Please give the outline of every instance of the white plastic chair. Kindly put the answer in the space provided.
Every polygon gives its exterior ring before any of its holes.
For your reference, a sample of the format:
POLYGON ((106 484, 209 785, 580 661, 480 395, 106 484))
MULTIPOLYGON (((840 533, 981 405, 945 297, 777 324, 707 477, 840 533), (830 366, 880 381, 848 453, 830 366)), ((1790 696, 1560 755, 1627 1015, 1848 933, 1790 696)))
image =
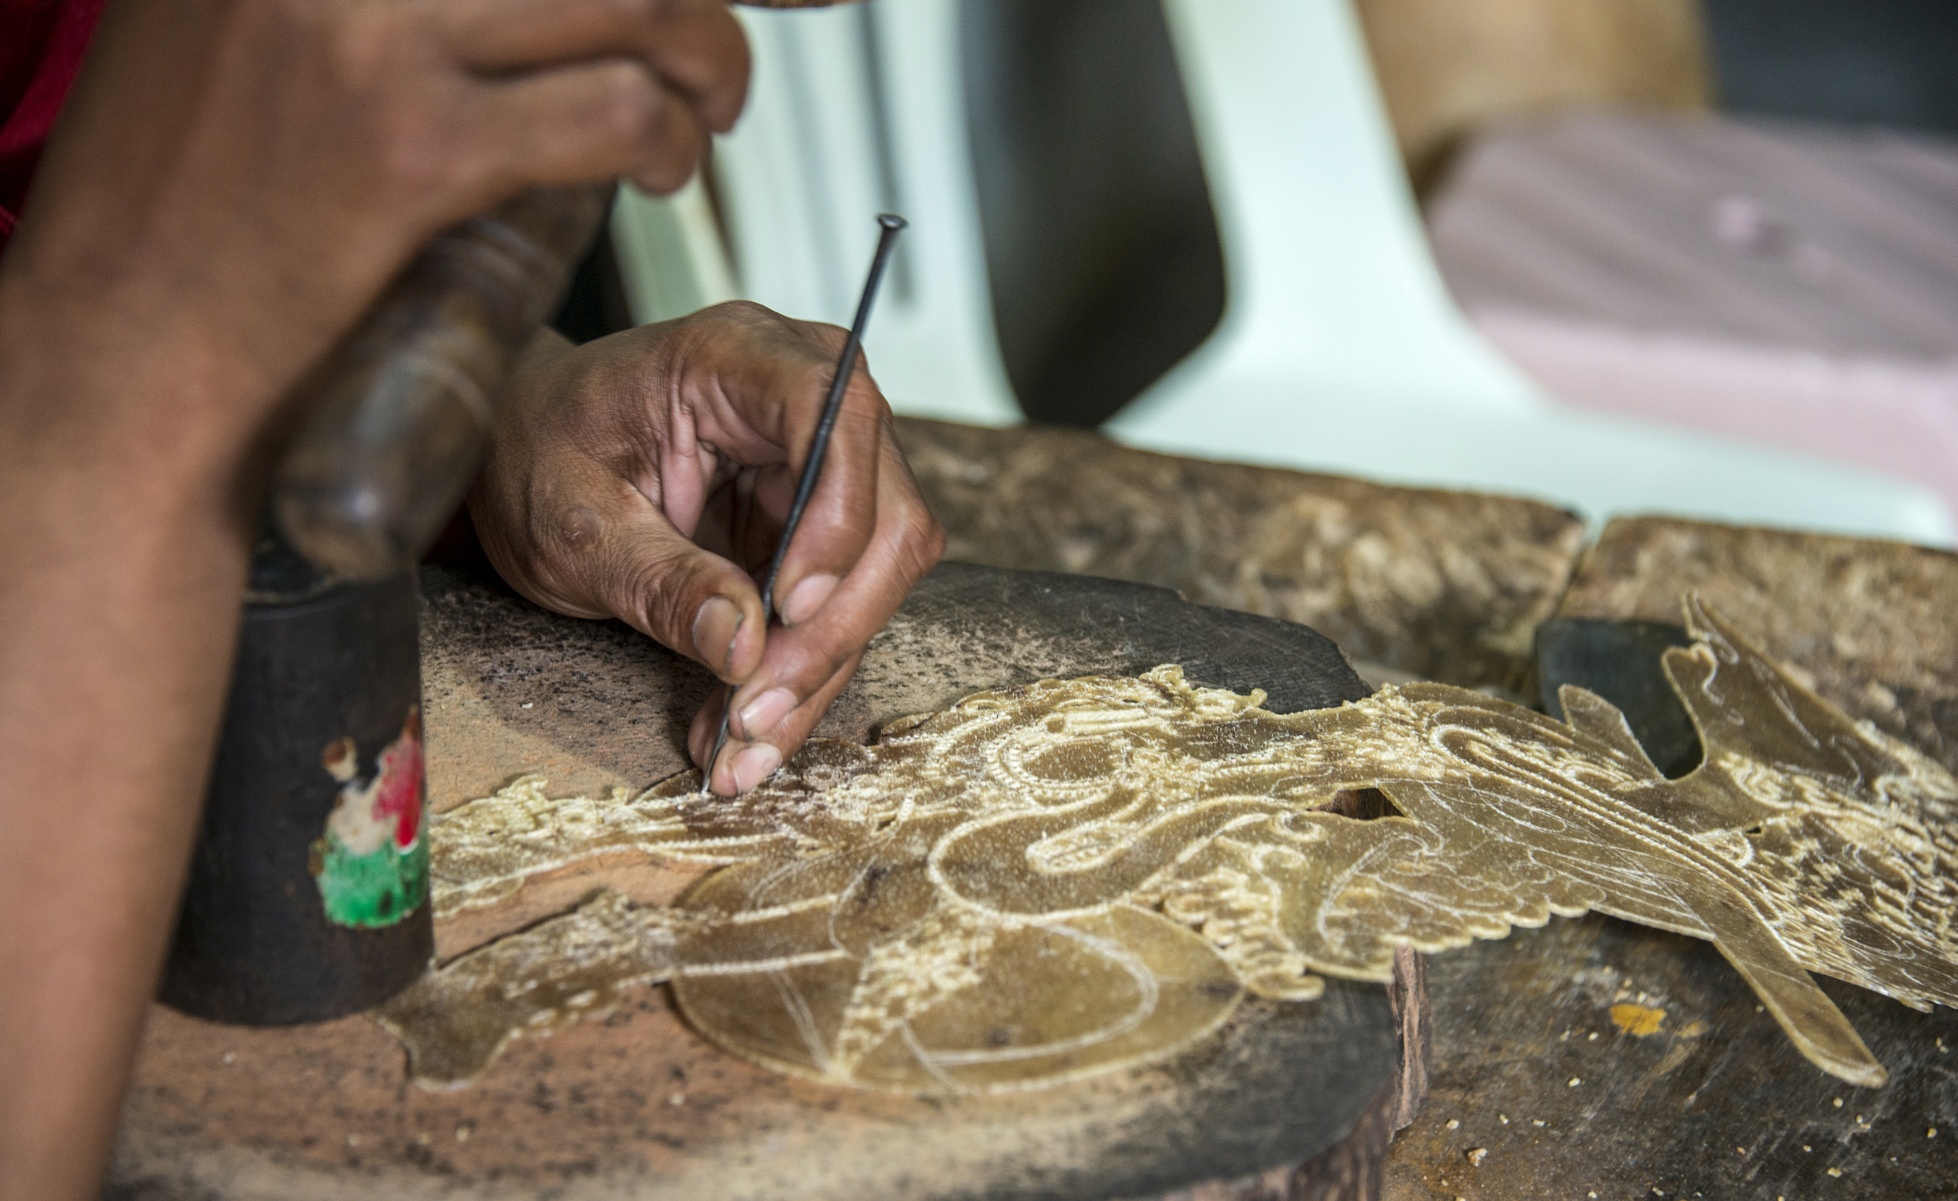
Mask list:
POLYGON ((881 385, 899 411, 979 424, 1017 424, 1023 420, 999 355, 964 127, 955 0, 799 10, 738 9, 751 40, 755 67, 747 109, 735 132, 717 143, 713 172, 731 247, 722 250, 713 217, 695 184, 674 201, 651 201, 635 193, 615 215, 614 232, 636 319, 659 320, 738 294, 794 316, 848 325, 877 234, 875 214, 898 210, 910 219, 866 339, 866 353, 881 385), (702 279, 701 263, 731 257, 738 286, 723 295, 711 289, 679 294, 656 281, 664 273, 702 279), (640 296, 667 301, 641 307, 640 296))
MULTIPOLYGON (((1936 496, 1885 476, 1642 423, 1556 408, 1483 342, 1448 298, 1430 256, 1346 0, 1164 0, 1218 222, 1229 287, 1224 321, 1207 342, 1106 425, 1123 442, 1167 452, 1358 475, 1401 483, 1478 488, 1538 496, 1602 517, 1629 512, 1659 512, 1950 544, 1952 518, 1936 496)), ((880 0, 855 8, 743 13, 755 48, 755 87, 741 127, 718 147, 716 171, 741 294, 793 314, 843 322, 874 238, 873 212, 895 206, 914 223, 866 346, 881 383, 899 411, 995 425, 1021 420, 997 347, 966 135, 958 49, 958 0, 880 0)), ((698 200, 659 235, 639 203, 622 205, 616 226, 632 297, 658 293, 654 277, 712 258, 713 226, 698 200)))
POLYGON ((654 199, 628 185, 620 187, 609 227, 631 315, 641 324, 673 319, 741 295, 702 177, 696 175, 682 190, 666 198, 654 199))
POLYGON ((1576 506, 1594 516, 1659 511, 1947 544, 1952 538, 1951 516, 1933 494, 1881 475, 1652 425, 1556 408, 1487 348, 1447 298, 1428 251, 1370 74, 1356 23, 1344 0, 1165 0, 1224 244, 1229 295, 1224 323, 1208 343, 1108 424, 1116 438, 1156 449, 1536 495, 1576 506))

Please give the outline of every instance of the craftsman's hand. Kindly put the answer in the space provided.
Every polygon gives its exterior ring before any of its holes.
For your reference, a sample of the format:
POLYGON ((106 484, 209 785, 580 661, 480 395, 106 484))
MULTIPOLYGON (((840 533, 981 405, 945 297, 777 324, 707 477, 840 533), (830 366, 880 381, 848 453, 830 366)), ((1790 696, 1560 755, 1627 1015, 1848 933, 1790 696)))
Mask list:
MULTIPOLYGON (((546 607, 578 617, 616 617, 713 670, 734 688, 731 739, 711 775, 714 789, 726 796, 755 787, 805 740, 854 671, 867 644, 943 552, 944 534, 929 512, 894 437, 890 410, 861 364, 851 381, 817 487, 783 566, 775 599, 784 625, 764 633, 756 579, 766 575, 846 334, 839 328, 790 320, 752 304, 728 304, 677 321, 624 332, 576 349, 550 334, 534 345, 501 415, 470 508, 484 547, 511 586, 546 607)), ((705 768, 726 700, 725 689, 697 714, 689 737, 693 758, 705 768)))
MULTIPOLYGON (((191 435, 210 436, 212 453, 235 454, 293 384, 430 235, 532 186, 632 177, 654 191, 671 191, 691 175, 713 132, 730 129, 744 102, 749 61, 744 37, 724 0, 134 0, 111 5, 45 158, 5 264, 7 281, 34 303, 9 305, 7 319, 57 341, 61 361, 120 377, 114 395, 153 415, 163 386, 180 383, 170 417, 191 435)), ((63 411, 98 431, 116 414, 82 411, 62 397, 63 411)))

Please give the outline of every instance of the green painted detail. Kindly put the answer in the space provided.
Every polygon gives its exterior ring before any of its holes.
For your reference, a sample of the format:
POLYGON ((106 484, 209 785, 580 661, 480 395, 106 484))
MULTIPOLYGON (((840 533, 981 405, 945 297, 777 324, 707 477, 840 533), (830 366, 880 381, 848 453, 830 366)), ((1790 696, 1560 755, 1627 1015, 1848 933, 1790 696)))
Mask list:
POLYGON ((415 911, 426 900, 428 857, 425 839, 419 839, 406 850, 398 850, 390 840, 373 852, 357 856, 330 834, 314 843, 314 856, 319 868, 313 873, 321 893, 327 917, 337 924, 359 928, 382 928, 396 924, 415 911))

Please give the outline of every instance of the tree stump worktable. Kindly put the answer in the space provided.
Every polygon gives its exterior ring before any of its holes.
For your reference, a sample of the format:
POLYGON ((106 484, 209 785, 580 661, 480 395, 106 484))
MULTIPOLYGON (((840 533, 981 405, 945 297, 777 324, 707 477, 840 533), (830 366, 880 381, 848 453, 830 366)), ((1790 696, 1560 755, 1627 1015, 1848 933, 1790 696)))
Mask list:
MULTIPOLYGON (((1423 1085, 1422 989, 1418 962, 1408 955, 1395 990, 1330 980, 1324 1000, 1294 1005, 1248 999, 1218 1034, 1167 1061, 1044 1089, 998 1095, 927 1098, 839 1089, 780 1075, 718 1050, 684 1025, 663 988, 640 988, 620 1011, 545 1039, 519 1039, 473 1088, 437 1094, 408 1083, 401 1047, 366 1017, 274 1031, 216 1027, 158 1008, 149 1023, 116 1145, 108 1196, 135 1199, 536 1197, 949 1198, 1372 1198, 1388 1137, 1412 1117, 1423 1085)), ((524 772, 547 775, 556 796, 644 786, 684 769, 684 725, 711 685, 707 674, 620 625, 559 619, 521 601, 480 570, 425 571, 423 657, 431 807, 438 811, 487 794, 524 772)), ((1301 626, 1188 604, 1165 590, 1101 580, 946 564, 929 578, 876 643, 818 735, 861 739, 896 716, 938 708, 976 690, 1055 676, 1133 672, 1176 661, 1200 684, 1268 691, 1275 709, 1333 705, 1367 691, 1334 645, 1301 626)), ((692 877, 640 859, 577 871, 536 894, 566 909, 602 881, 640 899, 667 900, 692 877)), ((449 955, 472 940, 457 922, 438 923, 438 947, 449 955)))

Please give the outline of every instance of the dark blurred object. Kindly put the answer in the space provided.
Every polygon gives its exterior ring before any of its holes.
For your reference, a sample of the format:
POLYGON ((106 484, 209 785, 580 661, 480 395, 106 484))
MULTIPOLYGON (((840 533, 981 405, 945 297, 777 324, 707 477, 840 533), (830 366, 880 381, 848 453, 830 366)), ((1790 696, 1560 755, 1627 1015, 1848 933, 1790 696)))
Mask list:
POLYGON ((1088 428, 1100 424, 1205 340, 1223 316, 1223 259, 1193 129, 1162 8, 1156 0, 968 0, 960 10, 969 129, 998 338, 1009 378, 1030 420, 1088 428))
POLYGON ((1724 107, 1732 111, 1840 121, 1958 130, 1958 4, 1950 0, 1705 0, 1706 18, 1724 107))
POLYGON ((531 190, 432 239, 303 385, 304 417, 274 476, 271 528, 256 550, 225 719, 160 996, 185 1013, 220 1022, 270 1026, 326 1020, 378 1004, 418 977, 433 951, 424 827, 416 561, 438 538, 473 476, 511 368, 552 310, 607 211, 611 186, 531 190))
POLYGON ((574 271, 563 301, 551 322, 552 327, 574 344, 583 344, 630 327, 634 324, 609 231, 602 229, 574 271))
POLYGON ((160 988, 160 999, 182 1012, 217 1023, 269 1026, 329 1020, 372 1007, 395 994, 421 975, 433 952, 432 916, 426 900, 426 842, 419 726, 420 676, 417 641, 419 592, 412 572, 375 584, 342 584, 320 590, 305 564, 273 540, 257 554, 224 723, 177 923, 160 988), (371 873, 382 859, 399 877, 374 876, 387 884, 375 893, 386 912, 352 923, 323 899, 349 878, 332 844, 336 807, 368 802, 326 765, 324 754, 350 745, 354 775, 384 774, 393 763, 406 773, 392 787, 413 791, 412 841, 359 862, 371 873))
POLYGON ((1683 625, 1649 621, 1559 617, 1537 627, 1535 643, 1541 707, 1552 716, 1567 720, 1558 690, 1565 684, 1581 687, 1609 701, 1623 714, 1633 735, 1653 763, 1667 778, 1678 778, 1694 770, 1705 756, 1693 722, 1664 673, 1662 655, 1668 648, 1693 644, 1683 625))
POLYGON ((409 570, 440 533, 473 478, 510 370, 543 321, 558 307, 573 267, 585 253, 609 208, 612 186, 534 189, 437 237, 423 249, 305 384, 304 418, 275 475, 270 505, 282 537, 320 572, 346 580, 375 581, 409 570))

